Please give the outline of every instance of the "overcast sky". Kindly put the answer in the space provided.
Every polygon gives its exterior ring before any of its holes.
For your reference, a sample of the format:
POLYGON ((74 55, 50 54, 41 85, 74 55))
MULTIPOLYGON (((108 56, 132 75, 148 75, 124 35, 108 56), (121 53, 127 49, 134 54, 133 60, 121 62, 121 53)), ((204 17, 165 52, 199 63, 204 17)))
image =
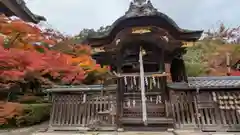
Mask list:
MULTIPOLYGON (((123 15, 129 6, 129 0, 26 0, 28 7, 35 13, 46 17, 49 23, 55 28, 67 34, 75 34, 79 33, 81 29, 86 28, 92 28, 96 29, 102 26, 111 24, 119 17, 123 15)), ((234 27, 238 26, 240 23, 240 0, 152 0, 153 5, 161 12, 166 14, 174 20, 180 27, 188 29, 206 29, 210 28, 215 27, 221 22, 222 22, 229 26, 234 27)))

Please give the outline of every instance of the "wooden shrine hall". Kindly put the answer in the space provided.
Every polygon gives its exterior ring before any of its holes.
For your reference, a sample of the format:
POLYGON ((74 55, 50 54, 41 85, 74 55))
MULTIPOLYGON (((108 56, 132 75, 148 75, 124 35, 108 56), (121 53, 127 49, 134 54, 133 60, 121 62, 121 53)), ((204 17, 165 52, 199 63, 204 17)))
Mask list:
POLYGON ((113 23, 108 33, 101 37, 88 37, 86 41, 93 49, 100 51, 92 56, 100 65, 111 65, 114 77, 104 81, 104 83, 100 85, 77 86, 69 88, 65 87, 52 88, 47 91, 52 93, 53 107, 51 115, 49 130, 117 130, 122 129, 126 130, 133 127, 138 127, 138 129, 145 129, 146 127, 157 128, 167 128, 172 127, 176 129, 192 128, 193 129, 217 131, 218 130, 239 130, 240 118, 239 112, 240 98, 240 77, 187 77, 184 62, 182 57, 186 51, 183 45, 183 41, 194 42, 200 38, 203 31, 201 30, 196 31, 183 29, 178 26, 171 18, 155 9, 150 0, 133 0, 127 12, 113 23), (168 76, 172 78, 171 82, 167 81, 168 76), (169 71, 167 71, 166 65, 170 65, 169 71))
POLYGON ((86 43, 90 44, 93 49, 97 49, 101 51, 93 56, 97 62, 103 65, 111 65, 116 72, 121 73, 134 73, 139 72, 139 59, 138 55, 139 51, 139 47, 142 46, 146 54, 143 57, 143 61, 145 72, 164 72, 165 70, 163 65, 167 63, 172 64, 171 68, 173 80, 180 81, 186 79, 185 74, 184 62, 180 59, 185 52, 184 48, 182 48, 182 41, 189 41, 193 42, 199 39, 203 31, 202 30, 196 31, 182 29, 170 18, 166 15, 160 12, 152 5, 151 1, 140 0, 136 0, 131 3, 129 8, 125 15, 121 17, 112 24, 112 27, 107 35, 103 37, 89 37, 86 43), (177 70, 173 68, 178 67, 177 70))
POLYGON ((199 39, 203 31, 195 31, 182 29, 171 19, 166 15, 160 12, 152 5, 151 1, 141 0, 134 0, 125 14, 113 23, 112 27, 106 37, 89 37, 87 41, 91 46, 93 48, 101 48, 102 51, 92 56, 96 59, 97 63, 111 65, 113 71, 119 74, 123 77, 123 85, 120 91, 122 96, 120 100, 121 104, 119 112, 122 112, 121 120, 122 124, 128 124, 130 123, 135 124, 143 123, 144 119, 143 115, 144 104, 140 85, 143 80, 144 85, 149 84, 145 88, 144 95, 148 98, 145 105, 150 108, 145 108, 148 124, 168 124, 168 122, 173 123, 172 119, 169 119, 166 112, 165 104, 165 100, 168 100, 166 85, 167 73, 165 76, 165 64, 168 63, 171 65, 171 77, 173 81, 187 81, 184 63, 181 56, 185 53, 182 47, 182 41, 195 41, 199 39), (142 67, 145 76, 141 79, 141 66, 139 60, 142 59, 142 67), (155 79, 151 77, 155 75, 155 79))

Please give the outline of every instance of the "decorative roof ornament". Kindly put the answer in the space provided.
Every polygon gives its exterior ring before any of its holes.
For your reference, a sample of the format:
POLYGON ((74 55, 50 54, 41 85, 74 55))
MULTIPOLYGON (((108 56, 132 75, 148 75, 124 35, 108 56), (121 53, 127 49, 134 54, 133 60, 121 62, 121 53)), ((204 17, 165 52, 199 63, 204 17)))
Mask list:
POLYGON ((132 2, 131 0, 130 6, 128 10, 125 14, 126 17, 130 17, 145 16, 150 16, 157 15, 158 13, 157 9, 153 7, 153 6, 150 0, 133 0, 132 2))
POLYGON ((149 1, 145 0, 133 0, 134 5, 138 6, 139 7, 140 7, 147 3, 149 1))

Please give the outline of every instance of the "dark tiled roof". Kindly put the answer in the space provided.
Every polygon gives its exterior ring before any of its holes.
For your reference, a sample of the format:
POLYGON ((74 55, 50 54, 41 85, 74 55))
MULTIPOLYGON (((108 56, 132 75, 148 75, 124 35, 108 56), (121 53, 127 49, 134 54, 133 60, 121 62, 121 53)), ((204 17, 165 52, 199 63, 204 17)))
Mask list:
POLYGON ((234 76, 225 76, 221 77, 189 77, 188 80, 188 87, 191 88, 234 88, 239 87, 240 89, 240 77, 234 76))
POLYGON ((70 86, 57 86, 50 89, 46 89, 45 92, 77 92, 92 91, 111 90, 109 91, 114 90, 116 90, 117 86, 118 85, 114 85, 115 84, 106 86, 102 85, 86 85, 70 86))
POLYGON ((23 1, 25 0, 1 0, 0 3, 7 7, 10 11, 11 10, 12 15, 18 16, 20 18, 26 21, 30 21, 36 23, 40 22, 41 21, 46 21, 46 18, 44 16, 40 16, 32 13, 28 7, 27 7, 25 2, 23 1), (26 15, 22 15, 23 12, 26 15))
POLYGON ((239 88, 240 90, 240 77, 236 76, 224 76, 220 77, 189 77, 188 79, 188 83, 184 82, 177 82, 169 83, 168 86, 170 89, 181 90, 191 90, 195 89, 195 90, 199 88, 200 89, 204 90, 211 89, 215 89, 215 90, 223 88, 228 89, 232 89, 239 88))

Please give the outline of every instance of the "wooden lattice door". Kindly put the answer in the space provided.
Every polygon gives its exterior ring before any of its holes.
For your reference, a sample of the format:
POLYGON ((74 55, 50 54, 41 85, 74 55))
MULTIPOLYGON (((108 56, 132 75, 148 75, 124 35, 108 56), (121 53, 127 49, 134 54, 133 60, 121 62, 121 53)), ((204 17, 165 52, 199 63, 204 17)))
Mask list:
POLYGON ((121 101, 122 103, 122 107, 121 122, 124 124, 142 124, 146 125, 151 124, 162 124, 168 121, 166 118, 166 104, 167 96, 165 87, 166 83, 166 77, 164 73, 148 73, 144 72, 142 61, 142 54, 140 50, 139 57, 140 69, 140 73, 133 73, 123 74, 121 75, 122 79, 122 87, 121 91, 122 95, 121 101))

